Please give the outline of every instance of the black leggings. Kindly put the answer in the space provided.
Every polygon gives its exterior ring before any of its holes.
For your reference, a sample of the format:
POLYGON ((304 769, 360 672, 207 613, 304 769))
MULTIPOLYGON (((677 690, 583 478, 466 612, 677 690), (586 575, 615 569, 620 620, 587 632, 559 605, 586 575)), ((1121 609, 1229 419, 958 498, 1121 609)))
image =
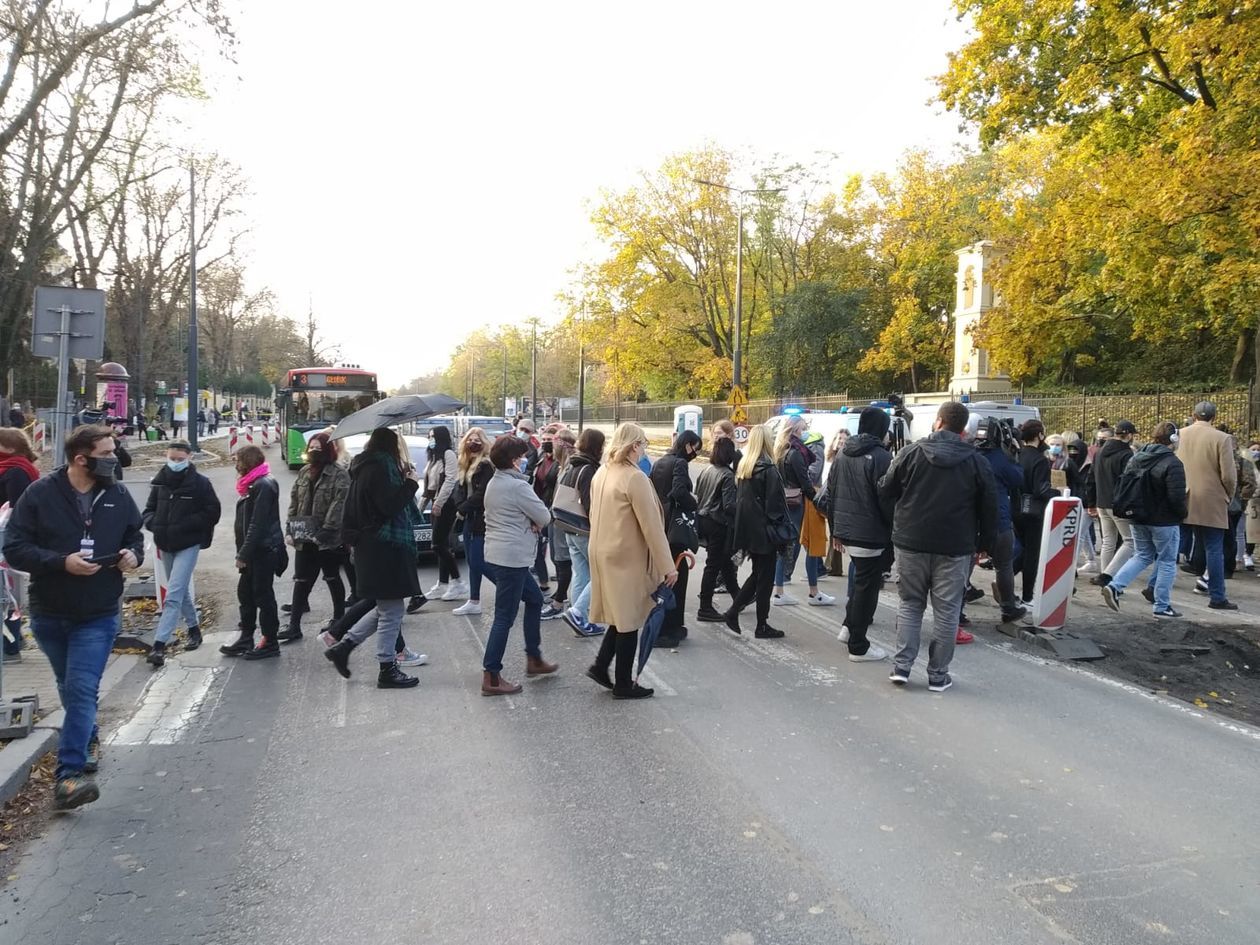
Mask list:
POLYGON ((572 561, 567 560, 558 560, 554 562, 556 573, 556 584, 551 599, 557 602, 565 602, 572 577, 572 561))
POLYGON ((460 577, 459 571, 451 545, 451 536, 456 517, 456 510, 453 502, 448 501, 443 506, 441 512, 433 523, 433 549, 438 558, 439 568, 439 583, 445 584, 451 581, 458 581, 460 577))
POLYGON ((773 552, 763 554, 751 554, 752 572, 738 592, 732 604, 731 610, 737 614, 755 600, 758 629, 766 624, 768 617, 777 555, 773 552))
POLYGON ((707 552, 700 585, 699 602, 702 608, 713 608, 713 599, 718 576, 722 578, 723 584, 732 595, 736 593, 739 585, 737 572, 732 559, 729 528, 705 517, 700 519, 700 526, 707 544, 707 552))
POLYGON ((321 549, 313 543, 301 542, 296 545, 294 559, 294 579, 290 621, 300 625, 301 615, 306 611, 316 575, 321 573, 328 586, 333 608, 333 618, 339 618, 345 611, 346 587, 341 578, 341 569, 345 569, 350 582, 351 594, 354 589, 355 576, 348 553, 341 549, 321 549))

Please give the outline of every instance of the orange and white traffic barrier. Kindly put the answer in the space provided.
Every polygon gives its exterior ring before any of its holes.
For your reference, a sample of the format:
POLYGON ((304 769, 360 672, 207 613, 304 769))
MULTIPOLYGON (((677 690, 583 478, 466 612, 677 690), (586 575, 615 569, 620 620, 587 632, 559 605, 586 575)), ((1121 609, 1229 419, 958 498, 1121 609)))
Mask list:
POLYGON ((229 427, 228 433, 229 441, 228 439, 229 455, 235 455, 239 448, 239 443, 238 428, 234 425, 229 427))
POLYGON ((46 424, 42 422, 38 422, 34 425, 32 438, 34 451, 38 454, 44 453, 47 448, 47 443, 46 424))
POLYGON ((1080 498, 1059 496, 1051 498, 1045 513, 1032 618, 1033 625, 1041 629, 1054 630, 1060 629, 1065 625, 1074 585, 1079 540, 1084 526, 1084 509, 1080 498))
POLYGON ((246 445, 254 446, 254 428, 252 424, 246 424, 243 437, 246 445))
POLYGON ((261 445, 265 448, 270 445, 270 428, 268 425, 264 425, 261 430, 261 445))

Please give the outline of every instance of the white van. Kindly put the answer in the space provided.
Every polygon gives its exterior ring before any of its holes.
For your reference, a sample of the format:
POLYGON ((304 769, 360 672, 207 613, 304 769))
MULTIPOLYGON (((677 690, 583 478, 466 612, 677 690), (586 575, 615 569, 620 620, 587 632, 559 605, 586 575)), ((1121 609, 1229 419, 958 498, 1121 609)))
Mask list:
MULTIPOLYGON (((1040 413, 1038 407, 1012 402, 980 401, 964 403, 972 415, 1011 421, 1017 428, 1027 421, 1034 419, 1040 420, 1040 413)), ((909 422, 907 441, 917 440, 925 438, 931 433, 939 407, 949 399, 943 399, 939 401, 907 404, 905 409, 909 422)))

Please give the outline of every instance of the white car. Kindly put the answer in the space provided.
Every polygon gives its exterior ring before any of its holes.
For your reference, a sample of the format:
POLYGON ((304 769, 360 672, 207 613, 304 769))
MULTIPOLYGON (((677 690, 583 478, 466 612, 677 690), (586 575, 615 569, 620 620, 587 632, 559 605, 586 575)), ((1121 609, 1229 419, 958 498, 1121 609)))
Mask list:
MULTIPOLYGON (((415 528, 415 536, 418 549, 423 553, 432 552, 433 528, 430 510, 424 500, 422 490, 417 492, 416 504, 421 509, 421 525, 415 528)), ((423 480, 424 471, 427 464, 428 444, 428 435, 404 434, 403 438, 418 476, 423 480)), ((367 434, 347 436, 339 442, 344 462, 348 465, 351 460, 362 452, 369 438, 367 434)), ((457 550, 462 554, 462 534, 457 539, 457 550)))

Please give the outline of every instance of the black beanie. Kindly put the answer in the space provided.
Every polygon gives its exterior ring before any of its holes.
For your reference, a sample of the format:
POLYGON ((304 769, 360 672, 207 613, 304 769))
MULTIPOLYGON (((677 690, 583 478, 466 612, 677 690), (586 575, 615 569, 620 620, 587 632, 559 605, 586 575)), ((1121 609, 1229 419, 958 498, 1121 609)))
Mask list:
POLYGON ((868 406, 861 411, 858 428, 858 434, 868 434, 882 440, 888 433, 891 421, 889 416, 883 408, 868 406))

